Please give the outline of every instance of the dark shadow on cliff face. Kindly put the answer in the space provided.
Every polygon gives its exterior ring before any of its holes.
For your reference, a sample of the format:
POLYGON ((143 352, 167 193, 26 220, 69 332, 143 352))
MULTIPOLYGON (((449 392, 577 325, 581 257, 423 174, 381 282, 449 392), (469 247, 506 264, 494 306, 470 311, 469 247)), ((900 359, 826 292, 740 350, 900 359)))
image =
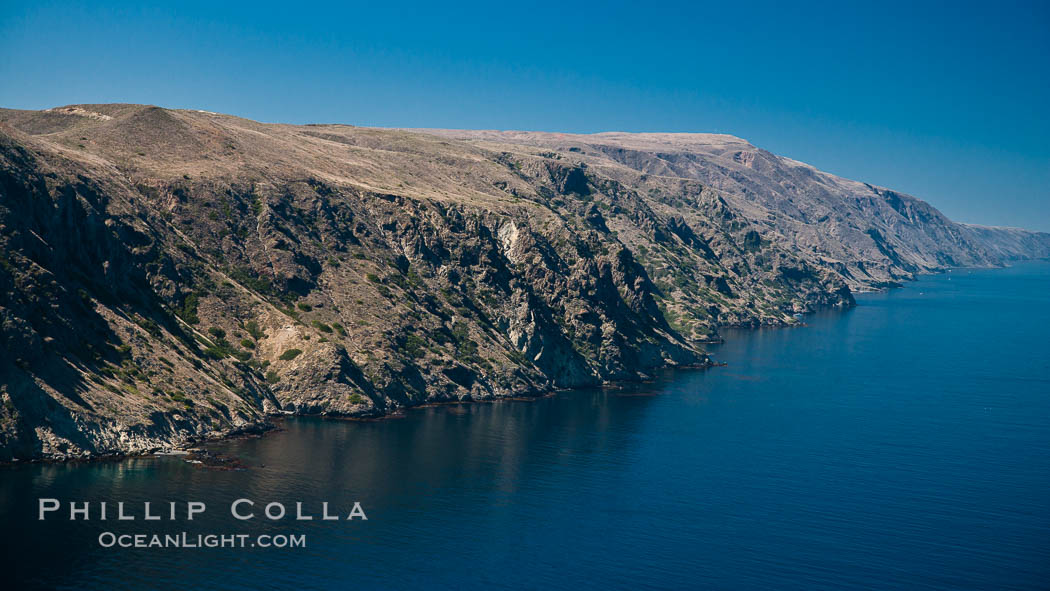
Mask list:
POLYGON ((4 137, 0 146, 0 247, 0 317, 4 326, 0 350, 8 362, 0 372, 0 385, 10 396, 5 412, 19 425, 13 450, 31 450, 30 458, 39 455, 41 444, 31 426, 44 426, 82 449, 96 451, 70 413, 86 416, 89 425, 99 410, 84 397, 92 390, 108 389, 118 407, 121 398, 136 393, 134 380, 124 374, 137 372, 130 364, 134 350, 113 329, 105 313, 137 325, 153 339, 167 331, 192 352, 200 352, 195 341, 184 332, 150 284, 145 266, 157 258, 163 241, 141 218, 110 211, 109 188, 81 174, 74 178, 58 176, 29 151, 4 137), (115 376, 128 383, 126 392, 98 377, 115 376), (40 377, 55 394, 51 394, 33 382, 40 377))
MULTIPOLYGON (((4 408, 0 412, 5 425, 13 425, 13 429, 0 430, 0 463, 16 459, 41 458, 44 447, 38 429, 43 429, 81 449, 94 450, 94 445, 84 432, 82 412, 75 418, 72 410, 39 387, 33 375, 5 359, 0 364, 0 392, 6 395, 4 408)), ((72 372, 53 374, 61 382, 65 381, 72 387, 76 387, 77 380, 72 379, 72 372)), ((66 394, 73 403, 90 410, 76 394, 66 394)), ((60 443, 52 451, 63 453, 70 451, 68 443, 60 443)))

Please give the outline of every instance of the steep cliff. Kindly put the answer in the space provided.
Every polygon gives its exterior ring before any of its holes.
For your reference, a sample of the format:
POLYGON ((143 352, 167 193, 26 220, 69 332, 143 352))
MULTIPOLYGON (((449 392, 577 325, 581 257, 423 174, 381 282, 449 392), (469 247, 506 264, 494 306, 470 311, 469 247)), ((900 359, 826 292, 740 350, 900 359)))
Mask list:
POLYGON ((674 150, 649 148, 652 136, 560 136, 383 130, 337 125, 269 125, 212 113, 132 105, 81 105, 45 111, 0 111, 0 459, 73 457, 154 450, 265 426, 274 412, 374 417, 426 402, 519 396, 643 377, 657 367, 708 364, 702 344, 716 338, 719 325, 792 324, 795 313, 853 303, 849 288, 870 288, 946 265, 995 264, 1020 256, 1046 256, 1047 235, 956 225, 919 200, 825 175, 731 140, 734 165, 716 163, 693 137, 674 150))

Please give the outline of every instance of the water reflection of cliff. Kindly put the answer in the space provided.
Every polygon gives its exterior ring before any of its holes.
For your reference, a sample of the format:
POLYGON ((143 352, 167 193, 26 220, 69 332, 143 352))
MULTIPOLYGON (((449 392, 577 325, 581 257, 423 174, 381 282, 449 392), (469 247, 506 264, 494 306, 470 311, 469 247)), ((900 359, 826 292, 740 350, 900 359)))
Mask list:
POLYGON ((450 490, 466 493, 496 490, 507 498, 521 492, 527 481, 535 485, 563 470, 582 471, 596 455, 615 466, 616 458, 630 452, 631 442, 645 416, 646 397, 622 397, 616 392, 580 391, 531 402, 510 402, 431 407, 410 412, 405 418, 373 422, 337 422, 300 418, 286 423, 287 432, 257 440, 234 442, 221 448, 258 467, 242 475, 246 495, 292 498, 306 495, 336 501, 366 500, 377 510, 401 513, 406 505, 417 505, 424 511, 431 493, 450 490))
POLYGON ((261 438, 226 442, 209 448, 241 459, 251 468, 241 471, 224 471, 188 464, 180 458, 134 458, 121 461, 10 467, 0 477, 0 514, 14 517, 5 530, 20 532, 2 541, 3 560, 18 582, 52 588, 79 587, 87 581, 122 581, 128 588, 177 586, 182 568, 192 569, 194 579, 226 580, 256 568, 258 559, 266 559, 274 584, 281 584, 283 564, 291 574, 313 561, 318 569, 333 569, 332 560, 340 556, 337 569, 346 573, 369 566, 363 562, 374 551, 427 547, 428 537, 438 553, 450 529, 482 533, 512 526, 513 514, 566 500, 566 474, 579 481, 606 479, 617 466, 626 467, 651 402, 644 386, 630 392, 578 391, 534 401, 440 406, 415 410, 403 418, 373 422, 346 422, 315 419, 289 420, 284 431, 261 438), (102 531, 122 533, 308 533, 311 547, 293 552, 165 549, 103 549, 96 540, 102 531), (328 501, 331 513, 347 514, 355 501, 360 501, 371 519, 366 523, 321 521, 321 501, 328 501), (142 502, 149 501, 166 513, 167 501, 180 501, 179 521, 142 521, 142 502), (240 497, 255 500, 258 518, 243 523, 229 516, 229 504, 240 497), (36 520, 37 498, 52 497, 63 500, 62 510, 43 523, 36 520), (92 520, 69 522, 67 501, 92 502, 92 520), (284 502, 291 518, 275 522, 261 518, 263 506, 270 501, 284 502), (190 523, 184 519, 184 501, 207 502, 208 512, 190 523), (119 523, 112 516, 116 501, 122 501, 139 519, 119 523), (110 520, 101 523, 96 512, 100 500, 110 503, 110 520), (293 520, 297 500, 314 521, 293 520))

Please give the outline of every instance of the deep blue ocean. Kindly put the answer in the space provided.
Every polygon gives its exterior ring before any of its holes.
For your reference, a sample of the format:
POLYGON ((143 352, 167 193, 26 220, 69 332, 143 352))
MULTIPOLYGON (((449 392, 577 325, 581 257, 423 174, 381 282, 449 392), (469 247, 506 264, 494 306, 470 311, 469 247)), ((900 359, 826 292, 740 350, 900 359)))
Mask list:
POLYGON ((193 464, 176 457, 0 468, 0 508, 5 588, 125 589, 411 589, 415 588, 652 589, 1050 589, 1050 263, 1029 263, 998 270, 961 270, 929 277, 885 293, 860 295, 856 309, 808 315, 802 328, 725 331, 726 343, 711 350, 727 367, 665 373, 651 384, 617 390, 567 392, 536 401, 432 407, 409 412, 404 418, 373 422, 288 420, 283 431, 258 438, 211 445, 209 449, 240 458, 249 468, 230 472, 193 464), (306 534, 306 548, 102 549, 98 537, 102 533, 306 534), (37 498, 134 504, 138 521, 37 520, 37 498), (264 504, 302 502, 315 521, 238 521, 229 516, 229 503, 243 497, 264 504), (205 501, 208 511, 193 520, 142 522, 141 502, 205 501), (320 521, 320 501, 344 514, 359 500, 368 521, 320 521))

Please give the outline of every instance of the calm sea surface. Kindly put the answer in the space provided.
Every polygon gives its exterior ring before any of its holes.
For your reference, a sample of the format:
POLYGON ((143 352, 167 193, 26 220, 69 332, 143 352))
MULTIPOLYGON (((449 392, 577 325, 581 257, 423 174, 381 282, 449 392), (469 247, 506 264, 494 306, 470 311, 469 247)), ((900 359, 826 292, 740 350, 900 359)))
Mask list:
POLYGON ((1031 263, 1003 270, 964 270, 927 278, 888 293, 860 296, 855 310, 812 315, 804 328, 727 332, 727 343, 712 351, 728 367, 667 373, 651 384, 622 391, 577 391, 537 401, 436 407, 412 411, 405 418, 371 423, 291 419, 282 433, 209 447, 241 458, 249 469, 223 472, 169 457, 74 465, 39 465, 0 468, 1 546, 5 588, 121 589, 126 588, 233 589, 501 588, 934 589, 1050 589, 1050 263, 1031 263), (128 549, 99 547, 98 536, 102 533, 306 534, 306 549, 128 549), (137 521, 36 521, 37 497, 127 503, 137 521), (208 511, 193 520, 142 522, 141 502, 205 501, 208 511), (260 514, 269 501, 302 504, 315 521, 266 521, 260 514), (368 521, 320 521, 320 502, 345 515, 358 500, 367 513, 368 521), (229 504, 242 496, 256 501, 258 518, 243 523, 229 516, 229 504))

